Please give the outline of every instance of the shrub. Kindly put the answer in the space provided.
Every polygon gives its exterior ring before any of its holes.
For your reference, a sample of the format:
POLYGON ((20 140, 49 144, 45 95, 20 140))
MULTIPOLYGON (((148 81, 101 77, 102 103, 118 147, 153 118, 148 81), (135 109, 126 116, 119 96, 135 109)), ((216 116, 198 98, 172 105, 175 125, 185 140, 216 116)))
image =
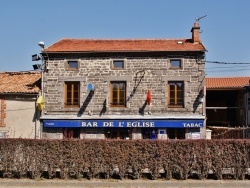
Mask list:
POLYGON ((58 177, 63 178, 111 178, 141 178, 144 174, 148 174, 151 179, 156 179, 160 177, 181 179, 186 179, 195 174, 200 179, 206 178, 208 174, 212 172, 218 179, 222 179, 224 174, 231 175, 233 179, 244 179, 250 166, 250 140, 176 140, 172 141, 168 140, 42 140, 20 139, 0 139, 0 176, 7 178, 20 178, 24 177, 35 178, 45 177, 50 178, 58 177))

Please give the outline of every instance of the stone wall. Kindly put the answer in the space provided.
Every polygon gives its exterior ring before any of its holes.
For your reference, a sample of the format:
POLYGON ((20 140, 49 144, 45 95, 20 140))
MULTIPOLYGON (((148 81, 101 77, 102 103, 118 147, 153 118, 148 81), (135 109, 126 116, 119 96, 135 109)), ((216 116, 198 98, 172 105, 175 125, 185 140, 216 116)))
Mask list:
POLYGON ((92 58, 86 57, 78 57, 71 58, 70 56, 60 59, 55 59, 51 58, 47 62, 48 71, 44 73, 43 77, 44 83, 44 89, 43 89, 46 105, 44 111, 47 114, 76 114, 80 112, 80 108, 82 108, 81 114, 87 114, 89 110, 94 114, 100 114, 104 108, 106 114, 139 114, 139 112, 147 113, 148 109, 151 113, 158 114, 203 114, 202 103, 199 103, 200 92, 203 88, 204 82, 204 63, 193 55, 184 56, 182 55, 180 59, 182 60, 182 68, 178 69, 170 69, 170 58, 164 57, 126 57, 118 58, 125 60, 125 68, 122 70, 115 70, 111 69, 112 60, 117 59, 117 57, 112 58, 108 57, 96 57, 92 58), (167 85, 168 81, 184 81, 185 98, 184 96, 185 108, 167 108, 167 95, 168 97, 167 85), (109 85, 110 81, 126 81, 127 87, 126 96, 127 100, 127 104, 126 108, 110 108, 110 98, 109 85), (78 108, 64 108, 64 81, 80 81, 80 102, 81 106, 78 108), (77 60, 79 63, 79 70, 68 70, 65 65, 68 60, 77 60), (152 94, 152 105, 145 108, 146 94, 148 88, 152 94), (94 94, 90 100, 88 100, 89 91, 86 90, 89 83, 93 84, 95 88, 94 94))

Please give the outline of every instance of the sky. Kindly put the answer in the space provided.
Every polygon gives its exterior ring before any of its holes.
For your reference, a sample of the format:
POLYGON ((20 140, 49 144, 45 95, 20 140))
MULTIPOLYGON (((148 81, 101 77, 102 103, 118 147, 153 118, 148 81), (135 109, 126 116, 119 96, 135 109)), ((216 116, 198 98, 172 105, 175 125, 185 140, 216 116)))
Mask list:
POLYGON ((63 38, 106 39, 174 39, 191 38, 191 29, 196 19, 204 16, 206 16, 198 21, 201 28, 200 38, 207 50, 206 55, 206 77, 225 77, 250 76, 250 0, 131 0, 0 0, 0 72, 28 71, 33 70, 32 65, 38 63, 32 61, 31 56, 41 52, 41 48, 37 45, 41 41, 45 42, 45 47, 49 46, 63 38))

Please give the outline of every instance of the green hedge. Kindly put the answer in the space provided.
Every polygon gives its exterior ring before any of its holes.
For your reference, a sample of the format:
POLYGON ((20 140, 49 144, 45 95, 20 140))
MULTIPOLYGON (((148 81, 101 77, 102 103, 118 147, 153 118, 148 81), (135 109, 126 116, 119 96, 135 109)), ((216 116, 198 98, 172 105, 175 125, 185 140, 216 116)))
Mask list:
POLYGON ((234 179, 244 179, 249 172, 250 164, 250 140, 182 140, 174 141, 152 140, 42 140, 20 139, 0 139, 0 176, 4 178, 20 178, 24 177, 37 178, 43 177, 52 178, 57 177, 64 178, 112 178, 116 177, 121 178, 142 178, 145 174, 149 174, 151 179, 155 179, 162 177, 169 179, 173 178, 182 179, 186 179, 195 175, 200 179, 206 178, 211 172, 218 179, 223 179, 224 175, 230 176, 234 179))

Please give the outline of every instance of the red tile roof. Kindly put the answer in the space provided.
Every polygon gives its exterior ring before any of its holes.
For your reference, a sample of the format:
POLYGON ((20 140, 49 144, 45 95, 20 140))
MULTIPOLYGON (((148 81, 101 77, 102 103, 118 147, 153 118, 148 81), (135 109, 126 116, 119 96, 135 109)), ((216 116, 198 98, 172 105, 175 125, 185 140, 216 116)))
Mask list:
POLYGON ((226 89, 239 88, 243 88, 245 86, 249 85, 250 77, 225 77, 223 78, 206 78, 205 80, 206 88, 209 89, 226 89))
POLYGON ((106 40, 102 39, 63 39, 44 49, 44 52, 151 52, 160 51, 158 52, 165 51, 207 51, 202 43, 192 43, 190 39, 126 39, 122 40, 108 39, 106 40))
POLYGON ((38 72, 3 72, 1 73, 0 74, 0 94, 13 93, 38 93, 40 90, 41 78, 41 74, 38 72))

